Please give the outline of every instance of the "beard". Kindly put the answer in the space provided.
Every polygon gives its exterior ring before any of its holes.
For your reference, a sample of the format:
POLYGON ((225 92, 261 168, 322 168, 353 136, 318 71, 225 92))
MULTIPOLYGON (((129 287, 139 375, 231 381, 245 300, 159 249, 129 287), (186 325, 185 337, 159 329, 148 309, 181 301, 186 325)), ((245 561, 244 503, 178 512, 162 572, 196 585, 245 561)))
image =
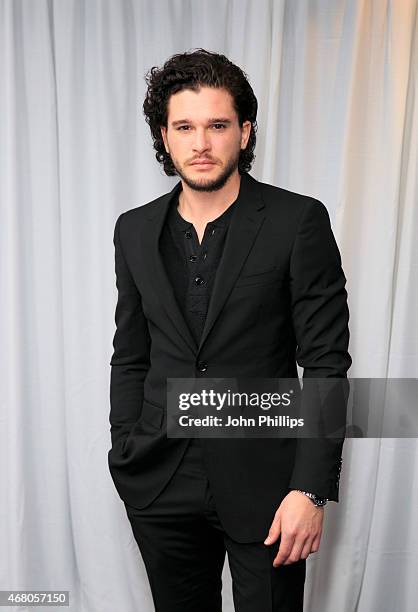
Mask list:
POLYGON ((201 179, 191 179, 183 172, 174 159, 172 161, 177 173, 187 186, 191 189, 201 192, 212 192, 222 189, 230 177, 235 171, 238 168, 241 149, 239 149, 235 156, 231 157, 220 175, 213 179, 209 179, 205 178, 201 179))

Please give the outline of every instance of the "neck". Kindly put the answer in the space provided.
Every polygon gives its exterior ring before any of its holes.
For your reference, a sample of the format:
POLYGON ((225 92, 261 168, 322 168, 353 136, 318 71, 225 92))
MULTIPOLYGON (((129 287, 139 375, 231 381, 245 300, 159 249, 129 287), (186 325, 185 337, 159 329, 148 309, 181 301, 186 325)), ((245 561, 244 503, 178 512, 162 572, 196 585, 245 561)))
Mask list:
POLYGON ((215 219, 223 213, 236 199, 239 192, 241 178, 238 171, 232 175, 221 189, 211 192, 204 192, 193 190, 182 181, 182 190, 179 195, 179 200, 178 211, 185 220, 194 223, 206 223, 215 219))

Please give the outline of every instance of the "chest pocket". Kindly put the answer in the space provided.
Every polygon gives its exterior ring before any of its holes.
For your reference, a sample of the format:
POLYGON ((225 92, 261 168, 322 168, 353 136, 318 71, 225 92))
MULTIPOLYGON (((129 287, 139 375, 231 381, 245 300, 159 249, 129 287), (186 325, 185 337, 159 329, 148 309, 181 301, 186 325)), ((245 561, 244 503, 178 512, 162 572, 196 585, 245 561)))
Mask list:
POLYGON ((237 279, 234 285, 236 287, 259 286, 271 284, 281 284, 285 281, 285 277, 282 270, 275 268, 271 268, 263 271, 259 271, 249 274, 241 274, 237 279))

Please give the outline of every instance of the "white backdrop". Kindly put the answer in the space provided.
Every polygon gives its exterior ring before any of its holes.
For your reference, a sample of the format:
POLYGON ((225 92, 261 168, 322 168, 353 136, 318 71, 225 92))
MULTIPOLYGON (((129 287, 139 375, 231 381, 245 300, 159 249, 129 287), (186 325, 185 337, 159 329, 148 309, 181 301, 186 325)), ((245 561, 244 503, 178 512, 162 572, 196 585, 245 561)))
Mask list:
MULTIPOLYGON (((151 612, 153 608, 142 560, 107 467, 110 357, 116 299, 112 232, 118 214, 170 190, 177 180, 166 178, 155 159, 150 136, 141 111, 145 90, 144 73, 174 53, 197 47, 223 52, 247 72, 259 102, 257 157, 251 174, 258 179, 321 199, 329 210, 348 282, 352 365, 350 377, 418 377, 418 284, 417 280, 418 180, 418 49, 416 0, 195 0, 0 0, 0 193, 1 353, 0 458, 0 589, 70 589, 71 612, 151 612)), ((345 444, 340 503, 327 505, 321 549, 307 561, 306 609, 315 612, 413 612, 417 609, 418 533, 415 521, 418 504, 418 451, 414 439, 348 440, 345 444)), ((233 611, 228 568, 225 564, 224 612, 233 611)))

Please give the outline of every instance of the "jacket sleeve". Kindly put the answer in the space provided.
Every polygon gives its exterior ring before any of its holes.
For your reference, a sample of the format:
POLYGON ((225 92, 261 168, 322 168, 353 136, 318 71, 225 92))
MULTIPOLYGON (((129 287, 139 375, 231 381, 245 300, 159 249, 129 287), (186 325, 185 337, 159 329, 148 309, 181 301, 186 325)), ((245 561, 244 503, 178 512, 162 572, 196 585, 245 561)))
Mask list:
MULTIPOLYGON (((290 282, 292 317, 297 346, 296 355, 297 363, 304 369, 303 376, 307 389, 312 389, 313 384, 320 386, 323 379, 336 379, 327 388, 328 398, 319 391, 318 395, 321 399, 321 409, 328 413, 327 419, 344 425, 348 390, 347 372, 352 361, 348 352, 349 336, 348 322, 349 316, 345 286, 346 280, 341 265, 341 257, 333 235, 327 210, 320 201, 310 198, 303 213, 292 250, 290 264, 290 282)), ((344 439, 342 432, 341 436, 298 438, 294 467, 288 488, 309 491, 333 501, 338 501, 338 491, 344 439)))
POLYGON ((110 384, 110 403, 111 407, 109 418, 111 429, 112 448, 122 435, 129 430, 132 425, 139 417, 142 409, 144 380, 150 364, 150 337, 146 319, 143 312, 141 296, 133 279, 124 256, 121 239, 121 225, 123 229, 124 212, 116 220, 114 235, 116 284, 118 293, 115 315, 116 329, 113 340, 114 351, 110 363, 111 367, 110 384))

